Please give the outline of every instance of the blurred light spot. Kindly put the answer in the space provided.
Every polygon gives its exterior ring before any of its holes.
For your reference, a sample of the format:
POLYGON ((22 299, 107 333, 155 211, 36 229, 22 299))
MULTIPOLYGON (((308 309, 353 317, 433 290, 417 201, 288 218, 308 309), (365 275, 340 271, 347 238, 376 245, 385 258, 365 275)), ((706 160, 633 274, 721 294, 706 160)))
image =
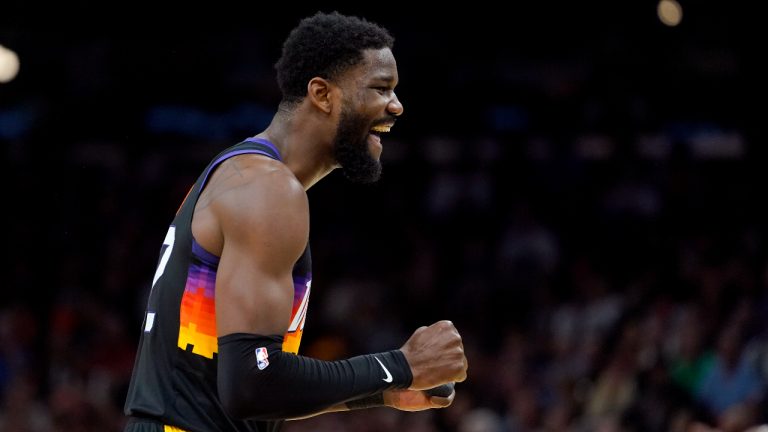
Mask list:
POLYGON ((7 83, 14 79, 18 73, 20 65, 18 55, 13 51, 1 45, 0 46, 0 83, 7 83))
POLYGON ((668 26, 673 27, 679 24, 682 18, 682 6, 675 0, 662 0, 658 3, 657 10, 658 16, 661 22, 668 26))

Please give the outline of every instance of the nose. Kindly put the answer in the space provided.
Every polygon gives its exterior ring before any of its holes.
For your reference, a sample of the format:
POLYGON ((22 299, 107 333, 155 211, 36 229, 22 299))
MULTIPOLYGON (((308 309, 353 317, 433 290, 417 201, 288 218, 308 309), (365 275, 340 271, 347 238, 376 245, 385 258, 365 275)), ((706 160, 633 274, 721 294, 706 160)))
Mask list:
POLYGON ((403 105, 399 100, 396 94, 392 93, 392 98, 389 102, 387 106, 387 111, 394 116, 400 116, 403 112, 403 105))

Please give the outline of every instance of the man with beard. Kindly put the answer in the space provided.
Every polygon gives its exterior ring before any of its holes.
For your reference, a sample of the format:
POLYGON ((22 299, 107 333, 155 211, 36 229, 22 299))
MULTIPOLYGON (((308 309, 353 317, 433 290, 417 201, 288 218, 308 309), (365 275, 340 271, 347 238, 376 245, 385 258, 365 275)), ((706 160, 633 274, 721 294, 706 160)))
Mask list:
POLYGON ((385 29, 357 17, 319 13, 301 21, 286 40, 276 68, 283 99, 268 129, 218 154, 204 170, 179 209, 162 246, 148 302, 139 349, 125 407, 129 419, 126 431, 276 431, 285 419, 303 418, 326 412, 382 406, 411 411, 449 406, 455 394, 452 390, 435 395, 430 389, 466 379, 467 363, 461 339, 452 322, 442 321, 417 329, 401 348, 334 361, 323 361, 298 355, 311 287, 311 260, 308 242, 309 214, 306 190, 337 167, 353 181, 372 182, 380 177, 381 134, 389 131, 404 110, 394 91, 399 76, 392 52, 393 39, 385 29))

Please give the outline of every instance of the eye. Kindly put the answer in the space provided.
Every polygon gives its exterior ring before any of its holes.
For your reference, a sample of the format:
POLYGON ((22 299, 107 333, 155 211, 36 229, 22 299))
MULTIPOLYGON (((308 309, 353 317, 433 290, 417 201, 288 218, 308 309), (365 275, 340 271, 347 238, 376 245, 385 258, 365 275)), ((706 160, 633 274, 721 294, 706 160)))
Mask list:
POLYGON ((388 87, 384 86, 377 86, 375 87, 371 87, 375 90, 380 94, 385 94, 391 91, 392 90, 388 87))

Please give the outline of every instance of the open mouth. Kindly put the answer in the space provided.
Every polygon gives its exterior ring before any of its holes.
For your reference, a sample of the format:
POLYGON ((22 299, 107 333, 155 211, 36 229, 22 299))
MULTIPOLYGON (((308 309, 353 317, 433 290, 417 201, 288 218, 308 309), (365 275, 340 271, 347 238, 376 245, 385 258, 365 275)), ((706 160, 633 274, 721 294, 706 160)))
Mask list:
POLYGON ((390 132, 391 129, 393 125, 391 124, 385 124, 383 125, 377 125, 371 128, 370 133, 377 136, 380 136, 381 134, 390 132))

